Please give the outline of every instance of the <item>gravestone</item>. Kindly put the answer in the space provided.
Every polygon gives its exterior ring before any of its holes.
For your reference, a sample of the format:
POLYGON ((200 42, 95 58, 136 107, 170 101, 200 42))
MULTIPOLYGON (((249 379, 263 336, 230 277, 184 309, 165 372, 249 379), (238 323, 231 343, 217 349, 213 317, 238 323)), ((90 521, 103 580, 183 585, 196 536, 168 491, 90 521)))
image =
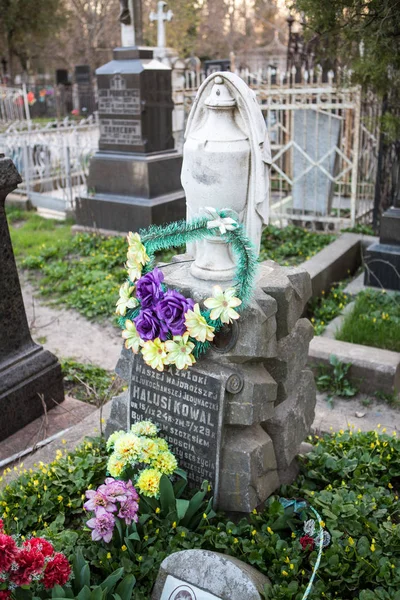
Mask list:
POLYGON ((77 86, 79 109, 81 115, 87 116, 93 113, 95 109, 95 103, 92 82, 91 69, 89 65, 76 65, 74 72, 74 80, 77 86))
POLYGON ((364 275, 364 283, 369 286, 400 291, 400 206, 393 206, 382 215, 380 231, 380 241, 369 246, 364 257, 365 268, 364 275))
MULTIPOLYGON (((281 484, 291 481, 296 475, 296 456, 313 423, 316 393, 313 375, 306 367, 309 343, 314 331, 308 320, 300 318, 311 293, 311 282, 307 272, 300 268, 282 267, 271 261, 260 266, 252 301, 239 319, 217 334, 206 356, 186 371, 169 370, 159 373, 146 366, 141 358, 124 349, 115 371, 129 383, 127 396, 115 400, 107 430, 108 435, 115 429, 126 428, 138 420, 149 419, 158 425, 188 475, 189 484, 197 487, 205 478, 212 484, 215 506, 224 510, 247 513, 263 503, 281 484)), ((240 78, 230 73, 219 73, 209 77, 200 89, 187 125, 182 178, 186 193, 190 218, 202 214, 204 196, 212 207, 234 209, 256 248, 260 245, 261 228, 268 211, 268 179, 270 155, 265 123, 254 95, 240 78), (209 116, 214 126, 207 126, 209 116)), ((201 244, 192 244, 186 255, 174 257, 172 264, 162 266, 166 286, 200 302, 211 295, 213 285, 224 281, 224 287, 232 285, 230 248, 216 235, 201 244)))
POLYGON ((293 129, 293 184, 292 188, 293 204, 293 211, 297 213, 323 215, 330 215, 334 189, 333 179, 336 173, 338 156, 336 149, 339 145, 341 122, 341 118, 321 111, 300 109, 294 111, 293 129))
MULTIPOLYGON (((183 157, 174 149, 174 139, 172 129, 172 114, 173 108, 171 82, 171 68, 154 59, 152 49, 132 47, 116 48, 113 52, 113 60, 96 70, 98 88, 100 133, 99 149, 91 160, 87 182, 88 194, 76 200, 76 229, 86 229, 125 232, 142 228, 154 224, 161 224, 183 218, 185 210, 184 194, 180 182, 180 171, 183 157)), ((134 29, 131 23, 129 39, 134 39, 134 29)))
POLYGON ((261 600, 263 591, 271 585, 268 578, 249 565, 231 556, 205 550, 185 550, 170 555, 161 563, 159 572, 151 596, 151 600, 261 600))
POLYGON ((5 198, 22 181, 11 159, 0 156, 0 287, 1 291, 0 308, 0 441, 11 435, 44 413, 44 405, 49 410, 64 400, 63 383, 61 369, 56 357, 32 341, 25 310, 5 212, 5 198))

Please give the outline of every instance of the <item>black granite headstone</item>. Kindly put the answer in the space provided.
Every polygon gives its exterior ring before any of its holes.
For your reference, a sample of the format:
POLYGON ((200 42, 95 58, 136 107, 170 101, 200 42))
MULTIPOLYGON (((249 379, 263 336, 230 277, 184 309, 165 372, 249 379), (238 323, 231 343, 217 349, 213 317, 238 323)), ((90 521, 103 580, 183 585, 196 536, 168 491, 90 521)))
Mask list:
POLYGON ((194 367, 188 370, 180 371, 173 368, 161 373, 153 370, 144 363, 143 358, 139 355, 133 358, 130 387, 129 425, 141 420, 150 420, 157 425, 177 458, 180 466, 187 472, 189 485, 199 487, 204 480, 208 480, 217 492, 223 416, 223 406, 225 391, 224 378, 211 375, 204 366, 194 367))
POLYGON ((375 243, 368 247, 365 258, 365 270, 364 281, 365 285, 393 290, 400 290, 400 207, 391 207, 382 215, 380 233, 380 243, 375 243))
POLYGON ((95 102, 92 83, 91 70, 90 65, 76 65, 74 72, 74 79, 78 89, 79 108, 81 115, 86 116, 93 113, 95 109, 95 102))
POLYGON ((172 130, 172 113, 173 109, 170 67, 152 59, 153 50, 133 48, 116 48, 114 52, 112 61, 97 69, 100 133, 99 150, 91 160, 87 182, 88 196, 77 199, 76 206, 77 229, 86 228, 124 232, 139 229, 154 224, 161 224, 185 217, 185 202, 180 180, 182 157, 174 148, 174 140, 172 130))
POLYGON ((63 382, 60 364, 55 356, 32 341, 29 330, 5 212, 5 197, 22 181, 11 159, 0 156, 0 330, 0 441, 19 430, 27 424, 44 413, 43 402, 49 410, 64 400, 63 382))

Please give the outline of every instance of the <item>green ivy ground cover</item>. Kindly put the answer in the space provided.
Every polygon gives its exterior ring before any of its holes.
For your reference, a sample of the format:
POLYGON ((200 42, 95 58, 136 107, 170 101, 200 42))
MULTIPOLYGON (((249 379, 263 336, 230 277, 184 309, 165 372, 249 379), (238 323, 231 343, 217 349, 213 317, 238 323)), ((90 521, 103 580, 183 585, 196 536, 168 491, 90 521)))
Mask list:
POLYGON ((358 293, 353 310, 346 316, 340 329, 336 335, 336 339, 353 343, 370 346, 400 352, 400 293, 389 293, 379 290, 375 291, 369 290, 358 293))
MULTIPOLYGON (((149 597, 161 561, 172 552, 188 548, 202 548, 230 554, 252 565, 268 576, 273 584, 265 593, 270 600, 301 600, 316 560, 316 550, 303 549, 298 539, 302 534, 297 520, 284 512, 278 496, 269 499, 264 510, 250 514, 248 518, 235 523, 223 514, 201 520, 199 525, 192 529, 163 516, 158 509, 141 517, 135 534, 124 544, 116 534, 109 544, 91 541, 90 531, 83 526, 87 517, 82 509, 86 489, 93 489, 104 480, 106 460, 104 443, 99 439, 88 441, 78 450, 68 455, 59 450, 55 461, 49 465, 39 464, 37 471, 26 471, 22 468, 18 478, 6 485, 0 493, 0 512, 6 531, 26 537, 31 534, 48 536, 59 550, 72 557, 80 547, 90 566, 91 582, 100 582, 116 569, 122 567, 125 574, 132 574, 136 583, 132 597, 139 600, 149 597)), ((331 545, 324 551, 310 599, 371 600, 400 600, 400 510, 398 493, 400 486, 400 443, 396 436, 386 430, 364 433, 350 430, 314 439, 314 450, 300 461, 300 474, 293 485, 281 487, 280 494, 287 498, 305 498, 319 513, 332 537, 331 545)))
MULTIPOLYGON (((99 319, 110 318, 114 313, 119 288, 127 276, 123 267, 126 260, 127 243, 123 237, 104 238, 98 235, 85 234, 71 235, 71 223, 44 219, 33 212, 25 212, 11 208, 7 210, 14 250, 19 266, 29 272, 31 278, 39 288, 40 293, 50 301, 73 308, 90 319, 99 319)), ((291 226, 284 229, 269 226, 263 233, 260 260, 272 259, 283 265, 294 265, 302 263, 332 241, 334 236, 310 232, 291 226)), ((173 252, 158 257, 163 261, 169 262, 173 252)))

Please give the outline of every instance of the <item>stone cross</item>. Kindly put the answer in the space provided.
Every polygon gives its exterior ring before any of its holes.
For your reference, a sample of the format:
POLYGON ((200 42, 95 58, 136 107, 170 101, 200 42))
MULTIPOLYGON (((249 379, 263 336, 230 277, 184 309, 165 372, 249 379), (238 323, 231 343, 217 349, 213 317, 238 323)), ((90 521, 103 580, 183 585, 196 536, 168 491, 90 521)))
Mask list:
POLYGON ((163 49, 166 47, 165 21, 171 21, 173 17, 173 14, 171 10, 168 10, 165 14, 164 7, 168 4, 164 1, 160 0, 157 5, 157 14, 153 11, 150 13, 149 18, 151 22, 157 21, 157 47, 163 49))

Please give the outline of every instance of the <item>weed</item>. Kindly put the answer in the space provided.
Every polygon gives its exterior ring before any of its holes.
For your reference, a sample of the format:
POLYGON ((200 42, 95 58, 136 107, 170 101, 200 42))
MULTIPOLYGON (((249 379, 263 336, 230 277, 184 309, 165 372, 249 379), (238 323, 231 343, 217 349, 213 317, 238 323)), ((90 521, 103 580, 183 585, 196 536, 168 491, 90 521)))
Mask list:
POLYGON ((353 343, 381 348, 399 352, 400 350, 400 294, 392 293, 387 293, 383 290, 372 291, 366 290, 358 293, 353 310, 346 316, 340 329, 336 335, 336 339, 353 343))
POLYGON ((47 341, 47 337, 45 336, 41 336, 37 338, 37 342, 40 344, 45 344, 47 341))
POLYGON ((99 406, 112 396, 118 394, 122 389, 124 383, 120 378, 100 367, 89 364, 83 364, 71 359, 63 359, 61 363, 64 379, 64 385, 66 393, 80 400, 99 406))
POLYGON ((322 365, 318 365, 318 374, 316 380, 316 384, 319 391, 328 393, 327 402, 332 405, 332 400, 334 396, 345 398, 352 397, 358 393, 358 388, 347 378, 351 363, 344 363, 339 360, 337 356, 331 355, 329 359, 330 366, 322 365))

